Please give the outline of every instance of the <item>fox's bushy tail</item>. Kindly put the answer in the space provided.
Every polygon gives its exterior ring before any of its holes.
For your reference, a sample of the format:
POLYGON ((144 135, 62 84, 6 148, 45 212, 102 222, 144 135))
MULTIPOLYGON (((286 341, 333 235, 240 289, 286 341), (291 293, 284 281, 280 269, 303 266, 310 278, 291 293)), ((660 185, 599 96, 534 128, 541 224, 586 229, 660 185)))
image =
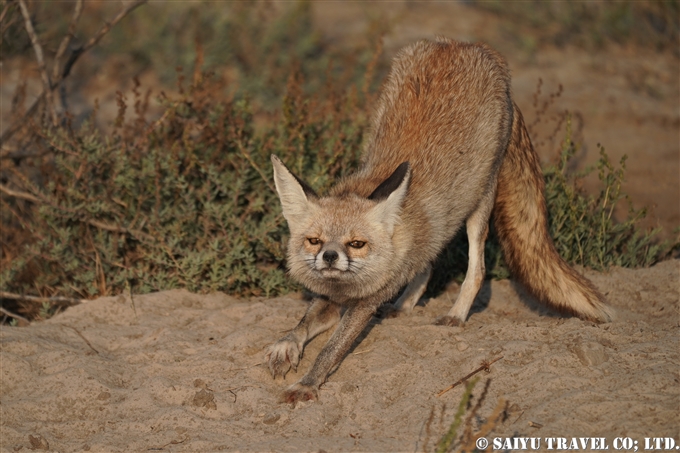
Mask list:
POLYGON ((602 296, 592 283, 578 273, 560 257, 549 235, 544 189, 545 183, 538 158, 533 148, 520 112, 515 104, 511 139, 499 173, 497 194, 494 209, 494 222, 506 261, 512 273, 535 297, 559 311, 572 314, 584 319, 601 322, 611 321, 613 312, 606 304, 602 296))

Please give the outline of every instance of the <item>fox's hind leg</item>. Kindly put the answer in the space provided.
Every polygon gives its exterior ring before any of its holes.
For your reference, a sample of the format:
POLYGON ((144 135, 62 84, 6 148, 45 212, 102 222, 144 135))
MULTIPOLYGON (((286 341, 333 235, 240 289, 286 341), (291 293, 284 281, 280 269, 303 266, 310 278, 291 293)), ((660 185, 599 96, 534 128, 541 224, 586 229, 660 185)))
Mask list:
POLYGON ((495 189, 485 196, 476 210, 467 220, 466 224, 469 247, 469 261, 465 279, 455 303, 447 315, 437 319, 436 325, 462 326, 467 318, 470 309, 482 285, 485 275, 484 246, 488 233, 490 216, 495 196, 495 189))
POLYGON ((265 356, 265 360, 274 379, 278 375, 285 377, 286 373, 292 368, 296 370, 306 342, 321 333, 327 330, 337 323, 340 318, 341 307, 317 297, 312 303, 301 320, 295 328, 275 343, 268 347, 265 356))
POLYGON ((415 276, 413 280, 408 284, 404 291, 394 304, 383 306, 382 313, 382 317, 390 318, 398 316, 402 314, 410 314, 417 303, 424 293, 432 273, 432 266, 428 265, 426 269, 415 276))
POLYGON ((429 264, 425 270, 415 276, 413 280, 409 283, 403 293, 394 304, 395 308, 400 312, 407 314, 411 312, 424 293, 432 273, 432 268, 429 264))

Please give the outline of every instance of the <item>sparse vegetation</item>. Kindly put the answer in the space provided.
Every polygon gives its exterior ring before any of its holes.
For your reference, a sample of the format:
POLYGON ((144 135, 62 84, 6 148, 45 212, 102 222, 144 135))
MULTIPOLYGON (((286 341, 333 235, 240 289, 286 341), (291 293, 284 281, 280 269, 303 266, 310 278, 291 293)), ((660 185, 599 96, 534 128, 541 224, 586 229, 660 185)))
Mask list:
POLYGON ((669 245, 653 243, 653 237, 659 230, 643 233, 636 228, 636 223, 646 215, 646 209, 634 210, 630 201, 621 191, 625 170, 625 164, 627 156, 623 156, 617 169, 610 161, 603 147, 599 146, 600 156, 596 167, 601 185, 600 193, 595 197, 586 197, 578 189, 578 181, 596 168, 589 169, 573 176, 566 171, 569 159, 574 155, 578 146, 572 141, 568 121, 567 131, 559 161, 545 169, 546 185, 546 196, 550 218, 550 230, 560 254, 569 262, 599 270, 604 270, 613 265, 625 267, 640 267, 652 265, 669 245), (613 215, 616 205, 623 201, 628 202, 628 217, 620 222, 614 220, 613 215))
MULTIPOLYGON (((476 444, 477 439, 489 436, 497 425, 504 422, 507 415, 507 402, 503 399, 499 399, 493 412, 486 418, 481 416, 480 410, 486 398, 492 379, 486 379, 484 387, 476 397, 473 393, 474 389, 479 380, 477 377, 465 382, 465 390, 461 396, 458 406, 451 422, 445 432, 436 439, 433 451, 429 450, 429 441, 432 436, 433 424, 435 416, 435 406, 431 410, 430 415, 424 426, 426 434, 422 448, 423 452, 432 451, 439 453, 446 453, 454 451, 461 453, 471 453, 481 451, 476 444)), ((442 426, 447 408, 445 404, 441 407, 438 431, 442 431, 442 426)))

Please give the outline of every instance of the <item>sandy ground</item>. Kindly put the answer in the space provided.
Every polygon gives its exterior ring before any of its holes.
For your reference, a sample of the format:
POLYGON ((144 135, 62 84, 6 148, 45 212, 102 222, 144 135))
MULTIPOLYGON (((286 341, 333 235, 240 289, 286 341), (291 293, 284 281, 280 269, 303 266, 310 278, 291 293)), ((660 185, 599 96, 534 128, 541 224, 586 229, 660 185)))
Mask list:
POLYGON ((508 401, 507 418, 496 426, 491 436, 565 437, 605 437, 611 450, 616 437, 629 437, 643 445, 644 437, 670 437, 680 442, 679 260, 672 260, 641 270, 613 269, 609 274, 587 273, 617 310, 618 320, 602 325, 557 316, 538 307, 509 281, 486 283, 465 327, 433 326, 434 317, 446 312, 457 290, 420 303, 411 317, 375 321, 321 389, 319 402, 300 403, 295 409, 277 402, 282 390, 303 375, 327 339, 325 334, 310 342, 297 373, 275 381, 263 365, 263 349, 296 324, 307 304, 298 298, 238 300, 223 294, 197 295, 184 291, 170 291, 141 296, 103 298, 69 309, 47 321, 26 327, 1 327, 0 435, 2 452, 33 448, 64 452, 99 451, 432 451, 435 440, 446 431, 463 392, 461 385, 438 398, 437 393, 478 367, 482 361, 503 357, 482 374, 475 395, 479 396, 485 380, 492 380, 476 424, 489 416, 501 397, 508 401), (435 417, 429 425, 425 422, 434 409, 435 417))

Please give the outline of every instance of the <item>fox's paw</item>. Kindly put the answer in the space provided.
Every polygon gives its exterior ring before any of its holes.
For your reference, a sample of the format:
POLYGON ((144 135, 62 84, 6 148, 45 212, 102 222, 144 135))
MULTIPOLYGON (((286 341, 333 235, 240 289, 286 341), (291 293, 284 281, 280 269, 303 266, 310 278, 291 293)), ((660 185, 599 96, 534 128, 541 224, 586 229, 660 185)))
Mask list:
POLYGON ((279 375, 284 378, 288 371, 292 368, 296 371, 301 356, 301 352, 296 343, 290 339, 285 337, 268 347, 265 356, 265 360, 274 379, 279 375))
POLYGON ((312 401, 318 400, 318 391, 316 387, 303 384, 298 382, 287 389, 282 396, 281 401, 282 402, 290 404, 294 407, 297 402, 312 401))
POLYGON ((434 324, 436 325, 454 327, 458 326, 462 327, 464 326, 464 322, 457 318, 446 315, 447 316, 440 316, 436 319, 434 324))

